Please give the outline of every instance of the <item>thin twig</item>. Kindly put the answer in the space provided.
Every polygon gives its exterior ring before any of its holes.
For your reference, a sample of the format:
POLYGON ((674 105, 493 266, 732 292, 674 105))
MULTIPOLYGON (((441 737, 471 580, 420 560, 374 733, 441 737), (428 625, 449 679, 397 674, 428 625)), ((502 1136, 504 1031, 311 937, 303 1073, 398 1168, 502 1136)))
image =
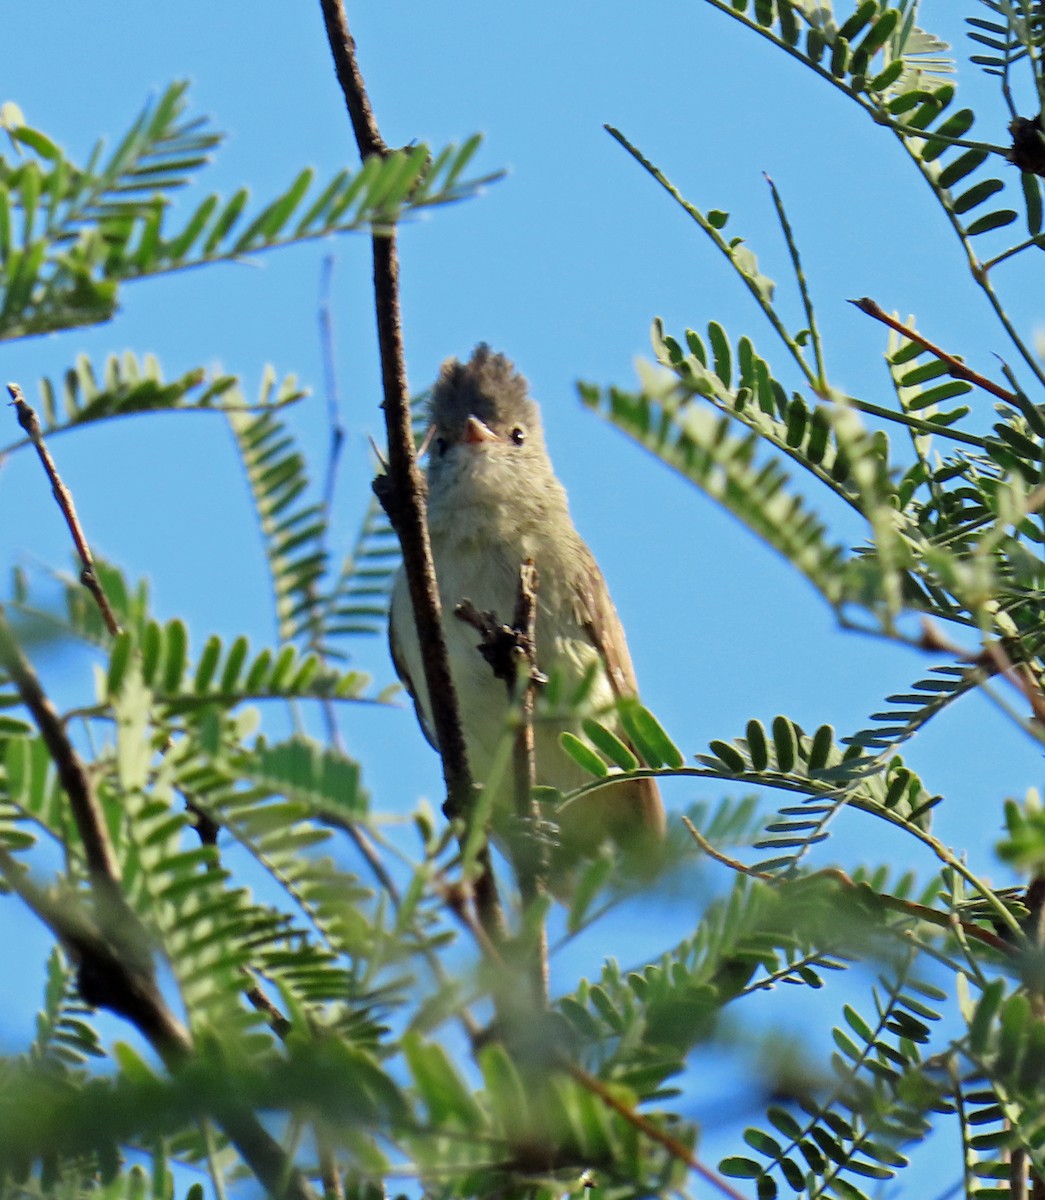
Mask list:
POLYGON ((378 882, 387 894, 394 907, 398 910, 401 900, 399 889, 384 865, 373 843, 357 822, 330 808, 324 808, 319 817, 324 824, 341 829, 351 840, 378 882))
POLYGON ((473 938, 485 958, 495 966, 504 968, 504 961, 499 946, 504 939, 500 939, 495 943, 488 935, 483 925, 475 920, 469 902, 471 898, 458 882, 452 882, 443 889, 446 905, 450 913, 473 938))
MULTIPOLYGON (((519 660, 513 691, 522 683, 522 692, 519 698, 519 727, 516 734, 514 749, 515 803, 517 816, 523 824, 537 819, 539 813, 534 804, 534 789, 536 785, 536 771, 533 721, 536 677, 536 618, 538 573, 532 559, 522 563, 513 623, 518 639, 519 660)), ((525 871, 520 883, 524 901, 528 903, 539 895, 541 888, 540 868, 536 871, 525 871)))
MULTIPOLYGON (((1027 1158, 1026 1149, 1018 1145, 1013 1147, 1010 1153, 1009 1174, 1010 1196, 1011 1200, 1028 1200, 1027 1158)), ((1011 1134, 1013 1131, 1011 1122, 1006 1121, 1006 1131, 1011 1134)))
POLYGON ((1027 663, 1014 664, 999 641, 986 642, 981 657, 988 659, 994 666, 995 670, 1014 685, 1026 698, 1035 718, 1041 726, 1045 727, 1045 698, 1040 684, 1027 663))
MULTIPOLYGON (((544 894, 547 871, 546 853, 539 833, 540 809, 534 795, 536 772, 533 719, 536 687, 545 680, 536 667, 536 623, 538 575, 533 559, 521 563, 513 625, 504 625, 494 611, 481 611, 467 598, 454 608, 455 617, 475 629, 481 638, 476 648, 492 670, 494 677, 505 684, 509 704, 517 704, 518 726, 513 744, 514 798, 517 836, 511 839, 510 852, 525 910, 544 894)), ((547 931, 542 920, 533 961, 535 996, 542 1007, 547 1005, 549 979, 547 931)))
POLYGON ((339 463, 346 435, 340 412, 330 294, 335 259, 331 253, 323 259, 318 318, 319 323, 330 442, 322 502, 324 511, 328 518, 332 509, 339 463))
MULTIPOLYGON (((926 619, 922 623, 921 635, 917 643, 918 648, 933 652, 942 651, 987 673, 1000 675, 1016 688, 1026 699, 1036 720, 1045 728, 1045 696, 1040 682, 1027 662, 1013 663, 1000 641, 986 641, 978 654, 971 654, 953 643, 942 634, 935 624, 926 619)), ((1029 498, 1029 511, 1036 509, 1045 499, 1045 487, 1039 487, 1029 498)))
POLYGON ((244 991, 244 995, 253 1008, 265 1016, 271 1029, 279 1037, 281 1041, 285 1041, 292 1028, 292 1023, 271 999, 266 995, 261 986, 249 973, 245 972, 245 977, 251 981, 244 991))
POLYGON ((889 315, 872 298, 864 297, 848 301, 864 313, 881 322, 908 339, 927 350, 946 366, 951 376, 969 382, 996 397, 1009 403, 1016 403, 1016 395, 970 368, 959 359, 948 353, 911 328, 889 315))
POLYGON ((721 852, 708 841, 689 818, 683 815, 682 820, 689 833, 702 851, 714 860, 727 867, 735 873, 766 882, 773 882, 774 878, 771 874, 753 869, 721 852))
POLYGON ((806 316, 807 326, 812 344, 817 377, 821 386, 826 386, 827 380, 821 335, 816 320, 814 307, 794 234, 780 195, 774 182, 767 172, 762 172, 769 187, 789 252, 806 316))
POLYGON ((328 39, 334 60, 335 71, 345 100, 357 146, 362 160, 373 154, 384 155, 388 153, 388 146, 381 137, 358 63, 355 43, 348 26, 347 17, 342 0, 320 0, 328 39))
POLYGON ((53 459, 44 442, 41 428, 36 412, 25 400, 21 389, 17 384, 9 383, 7 387, 16 411, 18 421, 35 448, 50 482, 53 494, 62 512, 71 534, 82 565, 80 581, 95 599, 109 633, 115 636, 120 632, 120 627, 95 571, 93 558, 76 512, 72 496, 60 477, 53 459))
MULTIPOLYGON (((316 1140, 319 1169, 325 1200, 343 1200, 344 1190, 336 1156, 330 1146, 323 1130, 319 1125, 314 1125, 314 1135, 316 1140)), ((292 1023, 271 999, 267 996, 255 978, 245 990, 245 995, 249 1003, 267 1018, 269 1026, 284 1043, 292 1029, 292 1023)), ((251 978, 250 973, 246 971, 247 979, 251 978)))
POLYGON ((736 1190, 722 1177, 698 1160, 688 1147, 629 1106, 601 1081, 573 1063, 562 1058, 560 1065, 577 1083, 596 1096, 608 1107, 636 1129, 668 1151, 673 1157, 682 1162, 722 1194, 732 1200, 748 1200, 745 1196, 736 1190))
MULTIPOLYGON (((1023 952, 1012 942, 974 923, 959 919, 955 915, 913 902, 903 900, 866 888, 868 894, 874 897, 888 909, 945 930, 951 930, 956 923, 965 935, 986 945, 1010 958, 1019 957, 1023 952)), ((773 875, 753 869, 723 853, 711 844, 700 832, 689 818, 683 816, 682 820, 688 831, 704 853, 736 873, 768 883, 778 882, 773 875)), ((828 879, 840 884, 848 891, 857 892, 867 887, 853 881, 848 874, 838 868, 828 868, 815 872, 812 877, 828 879)))
POLYGON ((327 1140, 326 1136, 320 1131, 316 1130, 320 1177, 322 1181, 325 1200, 344 1200, 345 1193, 343 1180, 340 1174, 336 1157, 327 1140))
MULTIPOLYGON (((454 690, 441 622, 441 609, 425 514, 424 485, 416 460, 412 431, 399 298, 397 241, 394 228, 372 235, 375 310, 380 356, 388 453, 388 473, 375 481, 375 489, 399 538, 423 663, 447 794, 444 810, 451 820, 464 818, 466 824, 474 809, 474 789, 456 694, 454 690)), ((389 153, 371 109, 342 0, 320 0, 327 36, 361 158, 389 153)), ((478 915, 488 936, 496 942, 504 937, 504 920, 487 846, 478 855, 479 873, 474 885, 478 915)))
MULTIPOLYGON (((522 682, 522 692, 519 698, 519 724, 513 749, 516 811, 520 826, 526 832, 521 850, 516 856, 521 898, 526 909, 541 898, 545 890, 547 859, 544 841, 539 835, 540 807, 535 797, 536 769, 534 734, 534 713, 536 690, 539 678, 536 657, 536 627, 538 572, 532 559, 521 564, 516 606, 513 624, 518 637, 518 651, 521 659, 516 676, 516 688, 522 682)), ((537 1000, 543 1008, 547 1005, 549 992, 549 971, 547 925, 542 918, 534 950, 533 979, 537 1000)))

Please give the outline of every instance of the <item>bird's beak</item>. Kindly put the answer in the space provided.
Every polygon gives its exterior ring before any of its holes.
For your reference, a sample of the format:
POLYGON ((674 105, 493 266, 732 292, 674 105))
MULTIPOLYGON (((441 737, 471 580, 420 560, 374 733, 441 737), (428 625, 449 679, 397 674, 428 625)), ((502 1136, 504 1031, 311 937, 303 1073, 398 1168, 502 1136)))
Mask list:
POLYGON ((466 444, 476 445, 486 442, 499 440, 494 432, 485 424, 473 415, 467 419, 461 441, 466 444))

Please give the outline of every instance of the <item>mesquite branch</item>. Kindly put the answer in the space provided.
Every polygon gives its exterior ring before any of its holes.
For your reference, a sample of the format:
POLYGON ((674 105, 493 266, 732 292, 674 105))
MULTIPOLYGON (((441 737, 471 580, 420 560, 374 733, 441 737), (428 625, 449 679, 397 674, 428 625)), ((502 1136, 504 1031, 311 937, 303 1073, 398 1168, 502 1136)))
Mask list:
MULTIPOLYGON (((411 420, 399 299, 397 239, 393 228, 372 236, 374 294, 388 451, 387 473, 375 481, 375 488, 400 541, 418 635, 447 794, 445 812, 450 819, 468 818, 474 808, 473 782, 441 624, 441 610, 425 514, 424 485, 416 458, 411 420)), ((320 0, 326 32, 361 159, 389 153, 371 108, 342 0, 320 0)), ((495 941, 503 937, 504 922, 488 852, 484 847, 478 859, 479 875, 474 884, 476 907, 485 932, 495 941)))
POLYGON ((62 512, 71 534, 81 562, 80 581, 91 594, 97 604, 109 633, 114 636, 120 632, 118 622, 95 571, 93 558, 77 514, 71 493, 62 480, 52 457, 44 442, 42 432, 36 412, 25 400, 21 388, 16 384, 10 382, 7 386, 20 424, 35 448, 50 482, 53 494, 62 512))

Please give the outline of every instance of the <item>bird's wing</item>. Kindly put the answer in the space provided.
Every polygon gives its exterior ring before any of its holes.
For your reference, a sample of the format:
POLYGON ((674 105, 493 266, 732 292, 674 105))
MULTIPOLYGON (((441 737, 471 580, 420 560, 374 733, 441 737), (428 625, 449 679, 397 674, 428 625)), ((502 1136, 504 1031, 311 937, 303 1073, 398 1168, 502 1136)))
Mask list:
POLYGON ((400 681, 407 691, 414 705, 418 722, 426 739, 433 748, 438 750, 434 732, 407 667, 405 657, 397 630, 403 621, 413 621, 412 607, 408 590, 401 586, 401 576, 395 585, 390 611, 388 634, 389 649, 395 671, 400 681))
MULTIPOLYGON (((615 696, 619 698, 632 698, 637 694, 637 680, 622 626, 601 571, 587 547, 581 545, 580 565, 575 584, 575 607, 578 619, 587 637, 598 653, 615 696)), ((613 823, 626 829, 638 827, 646 832, 659 834, 663 832, 665 820, 658 786, 653 778, 640 778, 609 790, 606 799, 615 809, 613 823)))
POLYGON ((589 640, 598 651, 615 697, 633 697, 637 692, 637 681, 622 626, 601 571, 587 547, 583 547, 576 582, 575 606, 578 619, 589 640))

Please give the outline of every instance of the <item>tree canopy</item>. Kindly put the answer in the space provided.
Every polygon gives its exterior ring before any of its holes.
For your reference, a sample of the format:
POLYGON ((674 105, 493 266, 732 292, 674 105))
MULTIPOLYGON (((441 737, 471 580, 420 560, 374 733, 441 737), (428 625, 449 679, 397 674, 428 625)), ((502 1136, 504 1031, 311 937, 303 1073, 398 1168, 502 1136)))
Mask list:
MULTIPOLYGON (((524 851, 490 854, 485 807, 442 734, 447 817, 418 801, 398 832, 342 740, 356 708, 388 701, 352 663, 357 638, 382 632, 395 568, 424 569, 424 512, 403 362, 395 232, 417 212, 467 200, 494 177, 473 172, 477 136, 457 146, 389 148, 380 137, 339 0, 322 0, 329 43, 362 161, 324 180, 301 168, 285 189, 259 203, 244 189, 172 210, 172 197, 218 150, 219 134, 189 112, 182 82, 147 104, 116 146, 75 160, 10 102, 0 109, 0 340, 113 321, 129 283, 353 231, 370 235, 388 442, 375 491, 348 554, 332 538, 331 461, 311 462, 289 418, 304 389, 266 369, 258 390, 204 366, 168 379, 151 356, 80 357, 60 379, 9 384, 16 418, 4 454, 36 454, 69 528, 75 572, 14 572, 0 615, 0 865, 8 922, 40 921, 53 939, 35 1038, 0 1058, 0 1188, 5 1196, 199 1196, 249 1184, 289 1197, 649 1195, 868 1196, 929 1157, 935 1178, 970 1197, 1039 1195, 1045 1187, 1043 922, 1045 819, 1039 795, 1008 796, 1002 740, 982 747, 1000 766, 985 823, 957 845, 937 828, 948 799, 904 761, 907 744, 965 695, 984 692, 1007 714, 1012 738, 1044 740, 1045 366, 1007 309, 1004 267, 1044 250, 1045 14, 1029 0, 969 0, 967 63, 920 23, 917 1, 707 0, 863 112, 926 185, 968 264, 968 298, 987 304, 1003 347, 991 377, 871 296, 852 301, 880 329, 894 400, 885 406, 834 375, 786 198, 768 182, 801 319, 796 325, 728 212, 696 203, 622 130, 606 127, 621 149, 713 246, 775 335, 771 351, 709 319, 679 330, 652 319, 652 356, 635 387, 582 383, 581 401, 730 513, 788 563, 844 628, 924 654, 927 665, 853 729, 754 718, 700 748, 633 698, 563 743, 591 780, 569 796, 535 793, 517 771, 526 844, 554 835, 557 807, 631 774, 698 780, 719 799, 675 814, 663 850, 635 861, 607 847, 580 871, 563 917, 524 851), (276 636, 271 645, 196 632, 154 613, 147 584, 95 555, 61 471, 61 435, 129 415, 209 410, 228 424, 269 566, 276 636), (601 957, 547 987, 548 956, 620 916, 637 897, 695 891, 711 875, 724 881, 688 937, 662 944, 652 921, 640 962, 601 957), (707 1159, 692 1110, 710 1054, 751 1076, 753 1117, 722 1162, 707 1159), (810 861, 845 809, 926 853, 936 867, 924 877, 868 862, 847 870, 810 861), (764 1032, 765 1015, 780 994, 822 991, 835 1015, 829 1059, 764 1032), (34 660, 54 646, 88 650, 75 705, 55 707, 34 660), (1007 129, 960 100, 958 80, 981 71, 1003 103, 1007 129), (989 849, 1029 882, 1001 889, 988 879, 989 849), (831 532, 838 507, 861 531, 856 539, 831 532)), ((504 729, 505 764, 527 758, 527 728, 576 702, 530 680, 504 729)), ((453 732, 455 699, 436 662, 428 679, 438 717, 453 732)))

